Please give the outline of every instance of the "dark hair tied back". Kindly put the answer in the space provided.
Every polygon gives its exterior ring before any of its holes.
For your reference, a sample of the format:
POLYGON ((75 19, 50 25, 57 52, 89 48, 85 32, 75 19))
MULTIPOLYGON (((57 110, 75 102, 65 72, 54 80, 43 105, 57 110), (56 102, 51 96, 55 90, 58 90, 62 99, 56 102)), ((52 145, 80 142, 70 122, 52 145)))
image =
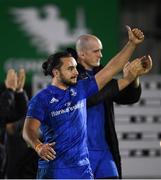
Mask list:
POLYGON ((54 54, 49 56, 48 58, 42 65, 43 72, 45 76, 49 75, 53 77, 53 75, 52 71, 55 67, 55 69, 59 69, 62 65, 62 63, 61 58, 70 57, 71 57, 71 54, 65 51, 66 52, 58 52, 54 54))
POLYGON ((50 75, 52 76, 52 69, 54 68, 53 63, 54 65, 54 55, 50 55, 48 58, 42 65, 43 72, 45 76, 50 75))
POLYGON ((47 68, 48 66, 48 62, 46 60, 42 65, 43 72, 46 77, 48 74, 47 68))

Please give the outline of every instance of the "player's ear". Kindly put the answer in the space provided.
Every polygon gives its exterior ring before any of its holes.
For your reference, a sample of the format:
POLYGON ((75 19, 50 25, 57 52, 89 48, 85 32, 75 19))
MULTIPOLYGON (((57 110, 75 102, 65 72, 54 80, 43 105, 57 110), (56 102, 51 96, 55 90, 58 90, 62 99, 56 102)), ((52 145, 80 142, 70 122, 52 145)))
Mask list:
POLYGON ((82 50, 79 54, 80 58, 83 59, 85 58, 85 54, 82 50))
POLYGON ((57 77, 59 74, 59 73, 58 69, 53 69, 52 71, 53 77, 57 77))

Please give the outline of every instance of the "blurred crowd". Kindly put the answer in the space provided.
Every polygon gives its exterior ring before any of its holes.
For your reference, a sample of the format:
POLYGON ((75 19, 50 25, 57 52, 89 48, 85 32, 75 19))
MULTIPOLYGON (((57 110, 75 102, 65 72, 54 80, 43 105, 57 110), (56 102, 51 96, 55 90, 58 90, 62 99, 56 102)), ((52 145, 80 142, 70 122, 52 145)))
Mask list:
POLYGON ((25 81, 25 70, 20 68, 18 73, 13 69, 9 69, 7 73, 6 78, 4 82, 6 87, 1 91, 0 96, 0 178, 17 179, 24 179, 22 178, 32 179, 36 178, 37 166, 37 160, 38 158, 36 153, 33 149, 29 147, 23 139, 22 135, 22 131, 26 113, 27 107, 28 98, 27 94, 24 89, 25 81))

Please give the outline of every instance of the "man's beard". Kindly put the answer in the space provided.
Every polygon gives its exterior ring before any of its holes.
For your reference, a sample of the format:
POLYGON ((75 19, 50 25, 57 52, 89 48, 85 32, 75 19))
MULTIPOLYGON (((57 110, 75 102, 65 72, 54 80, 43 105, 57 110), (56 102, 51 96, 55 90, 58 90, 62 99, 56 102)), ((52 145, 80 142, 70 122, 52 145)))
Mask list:
POLYGON ((77 76, 74 76, 69 79, 68 80, 62 72, 60 72, 60 78, 61 84, 62 82, 65 86, 69 86, 77 84, 77 80, 74 82, 70 81, 73 79, 77 78, 77 76))
POLYGON ((61 80, 61 81, 65 86, 69 86, 74 85, 78 82, 77 81, 75 82, 70 81, 75 78, 77 77, 71 77, 70 79, 66 79, 66 78, 61 72, 61 78, 60 76, 61 80))
POLYGON ((77 84, 77 80, 76 82, 69 81, 71 80, 62 79, 61 81, 64 85, 69 86, 77 84))

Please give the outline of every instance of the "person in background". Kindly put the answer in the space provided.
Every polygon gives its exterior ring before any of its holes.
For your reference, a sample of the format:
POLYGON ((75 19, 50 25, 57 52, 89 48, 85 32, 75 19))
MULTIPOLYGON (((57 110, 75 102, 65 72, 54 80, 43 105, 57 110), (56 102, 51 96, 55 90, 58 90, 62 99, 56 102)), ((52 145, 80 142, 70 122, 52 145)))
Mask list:
POLYGON ((1 119, 0 122, 0 134, 1 132, 0 137, 0 179, 4 179, 5 175, 5 170, 6 156, 4 144, 2 139, 2 135, 1 137, 3 130, 3 126, 2 128, 1 119))
MULTIPOLYGON (((136 79, 124 89, 122 91, 119 87, 119 80, 113 79, 100 91, 96 94, 92 96, 87 99, 87 123, 89 158, 93 172, 95 178, 113 178, 113 179, 122 177, 121 166, 121 161, 117 137, 115 128, 114 109, 114 102, 121 104, 130 104, 135 103, 139 100, 141 93, 141 87, 139 81, 139 77, 136 75, 136 79)), ((76 53, 73 49, 69 48, 66 50, 70 53, 77 59, 78 65, 77 67, 79 74, 78 78, 81 79, 91 78, 103 68, 103 66, 99 64, 102 57, 102 44, 100 40, 95 36, 88 34, 87 35, 83 35, 78 38, 76 44, 76 53)), ((135 38, 135 34, 142 33, 139 29, 135 28, 132 31, 130 27, 127 27, 128 31, 129 39, 128 43, 132 43, 134 48, 139 44, 143 42, 143 38, 135 38)), ((147 74, 153 65, 147 61, 147 63, 144 57, 142 60, 145 69, 147 74)), ((128 71, 131 64, 127 63, 123 70, 123 77, 126 77, 128 71)), ((133 53, 128 57, 130 58, 133 53)))
POLYGON ((26 93, 24 89, 25 79, 25 71, 24 69, 20 69, 18 75, 17 74, 14 69, 9 69, 6 76, 5 85, 6 88, 1 95, 1 103, 0 107, 1 111, 1 120, 3 120, 4 133, 3 133, 5 137, 4 141, 6 154, 7 158, 6 164, 5 177, 15 179, 34 178, 36 177, 37 165, 37 160, 36 162, 37 157, 36 153, 30 148, 29 148, 25 142, 22 137, 22 130, 24 122, 24 118, 26 113, 27 107, 28 98, 26 93))
POLYGON ((1 177, 3 178, 5 177, 6 167, 6 156, 5 141, 6 123, 8 118, 11 117, 12 117, 13 120, 17 119, 17 116, 19 116, 19 113, 15 113, 17 112, 16 106, 14 104, 15 97, 14 92, 12 87, 16 86, 15 83, 17 83, 17 80, 14 79, 17 78, 14 70, 13 69, 9 69, 11 70, 8 70, 6 79, 5 83, 7 83, 7 87, 4 88, 6 89, 1 90, 0 99, 0 133, 0 137, 1 147, 4 147, 2 148, 1 149, 1 169, 1 177))

